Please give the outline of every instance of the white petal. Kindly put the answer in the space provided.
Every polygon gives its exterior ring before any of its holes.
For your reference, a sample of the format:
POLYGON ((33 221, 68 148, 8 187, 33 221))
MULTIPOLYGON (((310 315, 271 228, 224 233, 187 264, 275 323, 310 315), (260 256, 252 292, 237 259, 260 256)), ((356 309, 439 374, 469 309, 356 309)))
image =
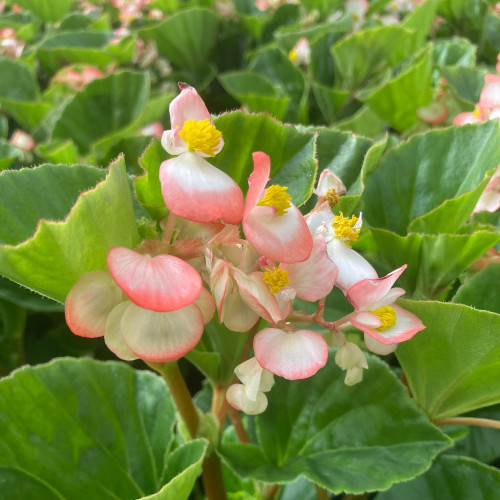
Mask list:
POLYGON ((367 349, 376 354, 385 355, 389 354, 393 352, 397 349, 398 344, 384 344, 376 340, 366 333, 364 333, 364 341, 367 349))
POLYGON ((229 403, 236 409, 251 415, 255 415, 264 412, 268 405, 267 398, 264 393, 258 391, 255 401, 248 398, 246 394, 245 387, 241 384, 234 384, 229 387, 226 393, 226 397, 229 403))
POLYGON ((104 339, 107 346, 115 355, 124 360, 130 361, 138 358, 130 349, 125 342, 121 330, 121 323, 122 317, 125 311, 132 302, 126 301, 116 306, 111 312, 108 317, 104 339))

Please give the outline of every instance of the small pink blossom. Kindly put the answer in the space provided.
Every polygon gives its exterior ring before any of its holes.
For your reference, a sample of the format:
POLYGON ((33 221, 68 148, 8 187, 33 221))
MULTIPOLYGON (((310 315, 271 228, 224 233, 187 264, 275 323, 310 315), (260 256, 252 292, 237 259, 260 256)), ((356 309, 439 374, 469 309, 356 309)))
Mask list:
POLYGON ((306 38, 300 38, 291 50, 289 54, 289 58, 295 65, 300 66, 307 66, 310 64, 311 56, 311 50, 309 42, 306 38))
POLYGON ((31 135, 17 128, 13 133, 11 137, 9 142, 14 146, 20 149, 27 151, 33 150, 35 146, 35 141, 31 135))
POLYGON ((479 101, 479 107, 484 108, 490 109, 500 107, 500 75, 488 74, 485 77, 485 84, 482 89, 479 101))
POLYGON ((141 130, 141 135, 148 136, 157 137, 161 137, 163 133, 163 125, 159 122, 154 122, 144 126, 141 130))
POLYGON ((481 195, 472 213, 482 212, 481 211, 495 212, 500 209, 500 166, 495 172, 491 178, 485 189, 481 195))

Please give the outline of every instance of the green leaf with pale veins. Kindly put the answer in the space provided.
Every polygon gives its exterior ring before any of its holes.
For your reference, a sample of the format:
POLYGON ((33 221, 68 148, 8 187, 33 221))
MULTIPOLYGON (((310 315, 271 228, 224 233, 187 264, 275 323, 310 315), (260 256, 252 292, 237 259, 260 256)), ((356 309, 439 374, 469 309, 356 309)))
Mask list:
POLYGON ((106 253, 112 246, 125 246, 130 248, 136 245, 139 238, 132 203, 132 199, 123 157, 111 164, 108 176, 104 170, 86 166, 43 165, 35 168, 16 171, 4 171, 0 176, 0 211, 3 223, 0 229, 0 273, 14 281, 41 294, 62 302, 73 285, 80 276, 92 270, 105 268, 106 253))
POLYGON ((396 354, 404 371, 414 398, 432 419, 436 421, 455 416, 500 402, 500 388, 498 382, 500 375, 500 365, 498 361, 500 354, 500 315, 486 311, 479 311, 461 304, 400 300, 400 305, 417 315, 427 328, 408 341, 399 345, 396 354))
MULTIPOLYGON (((475 189, 484 179, 487 172, 500 164, 500 122, 492 120, 485 123, 450 127, 446 129, 434 130, 414 136, 407 141, 387 152, 381 159, 378 166, 367 178, 363 196, 366 219, 370 225, 391 230, 404 236, 412 220, 427 213, 439 206, 446 200, 455 198, 475 189)), ((443 231, 454 232, 458 223, 464 224, 470 215, 466 210, 461 212, 461 220, 457 220, 454 213, 450 219, 454 221, 454 227, 443 226, 443 231)), ((470 199, 464 198, 465 206, 470 207, 470 199)), ((443 224, 448 223, 447 218, 443 217, 443 224)), ((456 203, 452 210, 457 210, 456 203)))
POLYGON ((290 482, 303 476, 335 493, 345 492, 358 493, 388 488, 393 483, 413 478, 428 469, 434 457, 452 443, 440 430, 430 424, 424 413, 417 407, 386 364, 377 358, 369 356, 369 367, 362 382, 351 387, 344 386, 344 374, 332 360, 315 375, 307 380, 288 381, 277 377, 276 384, 268 395, 269 405, 266 411, 255 418, 259 444, 222 443, 221 450, 225 462, 240 476, 273 483, 290 482))
POLYGON ((32 12, 35 16, 39 17, 42 21, 47 22, 47 21, 54 22, 61 20, 69 11, 73 2, 72 0, 16 0, 16 3, 21 7, 32 12))
POLYGON ((449 455, 443 455, 438 458, 429 471, 411 481, 393 486, 389 491, 378 494, 375 500, 471 500, 475 499, 488 500, 497 500, 500 487, 500 471, 493 467, 489 467, 474 459, 449 455))
POLYGON ((0 446, 0 483, 10 488, 0 488, 0 500, 23 498, 51 500, 110 500, 143 498, 187 500, 199 472, 207 443, 203 440, 192 441, 173 452, 169 451, 174 439, 175 407, 163 380, 150 372, 133 370, 123 363, 104 363, 86 359, 68 359, 56 360, 46 365, 22 368, 0 382, 0 421, 3 431, 0 446))

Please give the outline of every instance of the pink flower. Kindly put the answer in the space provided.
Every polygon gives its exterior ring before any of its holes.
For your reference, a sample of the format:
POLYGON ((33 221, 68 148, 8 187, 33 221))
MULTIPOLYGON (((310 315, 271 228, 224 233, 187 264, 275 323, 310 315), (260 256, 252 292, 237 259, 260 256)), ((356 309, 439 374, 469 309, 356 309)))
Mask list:
POLYGON ((394 346, 387 348, 387 346, 399 343, 409 339, 418 332, 425 328, 420 319, 411 313, 393 303, 397 298, 405 293, 402 288, 392 288, 393 284, 406 268, 405 264, 383 278, 365 279, 351 286, 347 291, 346 298, 354 306, 355 311, 350 318, 350 322, 365 333, 365 343, 369 349, 380 354, 385 354, 394 350, 394 346))
POLYGON ((311 56, 311 51, 309 41, 305 38, 300 38, 296 43, 289 53, 289 58, 295 65, 300 66, 300 65, 307 66, 310 64, 311 56))
POLYGON ((291 203, 291 198, 286 192, 287 188, 276 185, 265 188, 270 172, 270 157, 262 152, 253 152, 254 169, 249 178, 249 188, 246 199, 243 216, 243 228, 246 238, 255 250, 272 260, 285 263, 292 263, 306 260, 311 254, 313 244, 312 237, 305 222, 304 218, 296 206, 291 203))
POLYGON ((492 109, 490 108, 500 107, 500 75, 488 74, 485 77, 485 84, 482 89, 479 101, 479 107, 485 108, 492 109))
POLYGON ((10 143, 14 146, 18 148, 26 151, 30 151, 35 147, 35 143, 33 137, 20 129, 16 129, 11 136, 10 143))
POLYGON ((352 17, 354 30, 357 30, 361 27, 365 20, 365 15, 369 7, 369 4, 367 0, 347 0, 345 7, 347 13, 352 17))
POLYGON ((423 121, 432 125, 442 124, 446 119, 448 115, 448 110, 447 106, 443 103, 438 101, 434 101, 429 104, 425 106, 422 106, 417 109, 417 116, 423 121))
POLYGON ((328 347, 326 342, 320 334, 309 330, 287 331, 276 328, 265 328, 255 336, 253 344, 255 356, 260 366, 274 374, 291 380, 308 378, 313 375, 326 364, 328 356, 328 347))
POLYGON ((461 113, 454 118, 453 123, 455 125, 460 125, 483 122, 480 112, 477 108, 474 112, 465 112, 461 113))
POLYGON ((500 207, 500 166, 495 172, 491 178, 485 189, 481 195, 472 213, 482 212, 480 211, 496 212, 500 207))
POLYGON ((239 224, 242 218, 243 206, 243 195, 238 185, 225 173, 208 163, 204 158, 218 153, 223 148, 223 139, 221 134, 215 127, 205 105, 195 89, 186 84, 179 84, 182 93, 174 99, 170 105, 171 130, 165 131, 162 137, 162 144, 169 154, 178 156, 163 162, 160 168, 160 181, 166 206, 175 215, 197 222, 208 222, 221 219, 230 224, 239 224))
POLYGON ((149 124, 141 128, 141 135, 147 136, 160 137, 162 136, 163 132, 163 127, 161 123, 157 121, 149 124))

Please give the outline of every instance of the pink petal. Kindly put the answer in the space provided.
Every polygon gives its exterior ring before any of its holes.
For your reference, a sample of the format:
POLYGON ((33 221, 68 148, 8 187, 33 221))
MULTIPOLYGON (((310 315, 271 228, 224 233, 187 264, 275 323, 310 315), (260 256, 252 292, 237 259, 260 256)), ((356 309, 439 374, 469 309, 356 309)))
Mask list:
POLYGON ((167 312, 176 310, 192 303, 198 296, 202 287, 202 280, 197 271, 187 263, 177 257, 163 254, 152 257, 148 255, 142 255, 132 250, 122 247, 114 247, 108 252, 107 263, 114 280, 132 302, 144 308, 159 312, 167 312))
POLYGON ((259 314, 251 307, 247 303, 242 297, 237 286, 233 285, 232 282, 229 288, 229 293, 226 294, 219 317, 219 321, 223 323, 229 329, 235 332, 246 332, 258 322, 259 318, 259 314))
POLYGON ((171 312, 157 312, 139 307, 131 303, 122 316, 121 329, 124 340, 133 353, 142 359, 155 362, 166 362, 178 359, 194 348, 202 336, 204 328, 203 317, 199 308, 193 304, 171 312))
POLYGON ((482 89, 479 101, 479 106, 485 108, 492 108, 500 106, 500 76, 491 74, 487 74, 485 77, 485 84, 482 89))
POLYGON ((377 278, 377 274, 375 270, 368 261, 338 238, 334 238, 327 243, 327 250, 329 258, 335 263, 338 269, 338 275, 336 280, 336 284, 344 293, 356 283, 366 279, 373 279, 377 278))
POLYGON ((312 302, 322 299, 332 291, 336 279, 338 275, 338 271, 337 267, 328 256, 326 243, 321 235, 316 235, 313 239, 313 248, 310 257, 305 261, 301 263, 289 264, 280 264, 280 269, 288 270, 288 278, 291 283, 291 287, 296 290, 296 296, 301 299, 312 302))
POLYGON ((283 216, 268 215, 268 207, 255 207, 243 221, 243 229, 249 242, 254 249, 272 260, 287 263, 303 262, 310 256, 313 244, 312 237, 303 216, 293 204, 283 216))
POLYGON ((478 123, 482 121, 480 117, 476 115, 472 112, 463 112, 458 115, 454 118, 453 123, 455 125, 461 125, 474 123, 478 123))
POLYGON ((110 274, 104 271, 99 270, 90 272, 84 275, 78 280, 70 291, 65 302, 65 315, 66 321, 71 331, 77 335, 90 338, 101 337, 105 335, 106 322, 109 315, 115 306, 124 301, 124 297, 120 289, 113 280, 110 274))
POLYGON ((260 365, 266 370, 290 380, 307 378, 313 375, 326 364, 328 356, 328 347, 325 341, 318 333, 307 330, 301 330, 294 332, 287 332, 274 328, 265 328, 256 335, 253 343, 255 355, 260 365))
MULTIPOLYGON (((390 291, 395 282, 406 268, 408 266, 404 265, 393 271, 384 277, 372 279, 364 279, 350 287, 347 291, 346 298, 358 311, 364 311, 376 309, 375 305, 384 299, 390 291)), ((382 305, 388 305, 386 302, 382 305)))
POLYGON ((258 392, 255 399, 253 400, 249 398, 246 393, 245 386, 241 384, 233 384, 228 389, 226 393, 227 401, 236 409, 244 412, 250 415, 255 415, 264 412, 268 404, 267 398, 263 392, 258 392))
POLYGON ((181 89, 181 93, 171 101, 169 108, 170 119, 171 125, 171 129, 181 128, 186 120, 198 120, 211 119, 211 116, 205 104, 195 89, 189 85, 184 83, 179 83, 179 88, 181 89))
POLYGON ((268 286, 262 281, 262 273, 256 272, 248 275, 238 270, 234 270, 234 278, 238 286, 242 298, 248 306, 252 308, 255 312, 265 319, 270 322, 277 323, 282 319, 280 310, 275 296, 270 291, 268 286))
POLYGON ((249 187, 246 197, 243 218, 245 218, 257 203, 269 179, 270 171, 270 157, 266 154, 262 152, 254 152, 252 155, 254 166, 254 168, 248 179, 249 187))
POLYGON ((420 319, 413 314, 394 304, 390 306, 396 311, 396 324, 392 327, 382 331, 375 331, 363 324, 358 322, 355 317, 350 318, 352 325, 361 330, 382 344, 390 344, 399 343, 409 339, 417 333, 425 328, 420 319))
POLYGON ((121 330, 121 323, 122 317, 125 311, 131 303, 128 300, 117 305, 111 312, 108 317, 104 339, 107 346, 113 353, 121 359, 128 361, 138 359, 136 355, 132 352, 125 342, 121 330))
POLYGON ((387 355, 393 352, 397 349, 398 343, 392 344, 384 344, 376 340, 369 335, 365 333, 364 336, 364 341, 366 346, 368 350, 376 354, 381 355, 387 355))
POLYGON ((243 206, 243 195, 238 185, 226 174, 209 163, 194 152, 187 151, 176 158, 164 161, 160 168, 160 180, 162 188, 162 193, 166 205, 172 213, 195 222, 209 222, 221 219, 230 224, 239 224, 242 218, 243 206))
POLYGON ((355 320, 357 324, 362 324, 366 327, 372 329, 379 328, 382 324, 380 318, 376 315, 366 311, 351 314, 351 318, 355 320))
POLYGON ((199 308, 202 313, 204 324, 206 324, 211 321, 212 318, 215 311, 215 302, 211 294, 203 286, 198 297, 193 303, 199 308))

